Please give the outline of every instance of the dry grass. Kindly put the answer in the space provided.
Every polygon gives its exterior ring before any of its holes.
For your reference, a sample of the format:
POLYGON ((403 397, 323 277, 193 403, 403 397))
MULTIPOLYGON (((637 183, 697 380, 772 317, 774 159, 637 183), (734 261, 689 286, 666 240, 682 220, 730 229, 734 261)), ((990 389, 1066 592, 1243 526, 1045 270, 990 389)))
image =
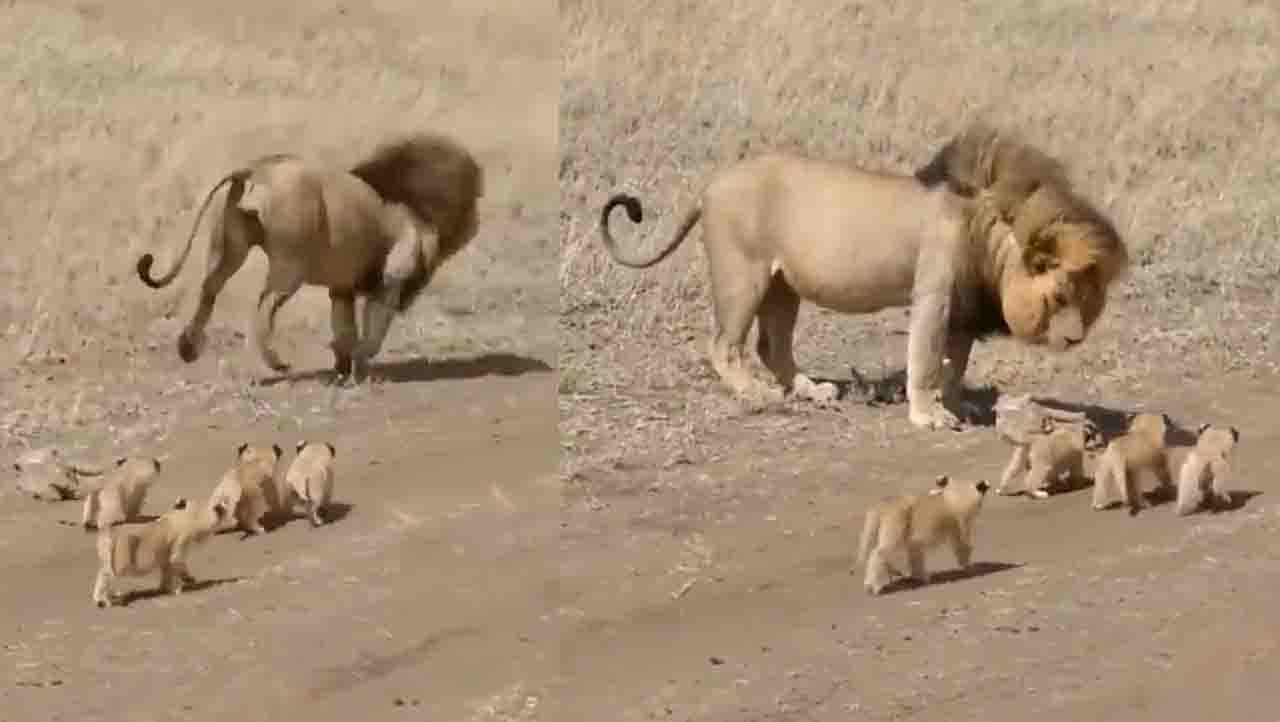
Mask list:
MULTIPOLYGON (((0 428, 25 437, 54 422, 74 400, 103 407, 124 402, 117 381, 165 386, 171 377, 152 368, 142 373, 143 355, 168 362, 179 325, 189 312, 201 270, 209 215, 187 269, 171 291, 153 292, 138 282, 132 266, 143 251, 156 252, 163 268, 176 256, 205 191, 224 172, 262 153, 289 151, 348 166, 395 132, 439 129, 457 135, 486 166, 487 189, 477 241, 441 272, 412 316, 394 326, 387 349, 424 344, 439 355, 469 349, 537 342, 553 350, 555 306, 553 220, 557 191, 545 182, 554 171, 557 98, 555 38, 535 29, 551 26, 554 5, 531 2, 517 11, 497 0, 435 2, 429 16, 414 2, 386 2, 373 9, 264 0, 232 9, 192 0, 125 2, 7 2, 0 18, 0 102, 6 122, 0 137, 0 217, 5 221, 5 251, 0 258, 0 379, 26 391, 0 394, 0 428), (37 388, 52 367, 65 365, 82 375, 65 394, 37 388), (103 384, 107 366, 118 371, 122 360, 129 376, 103 384), (540 308, 545 321, 529 321, 540 308)), ((239 347, 266 264, 257 252, 220 297, 211 326, 211 355, 239 347)), ((281 313, 281 331, 306 329, 309 344, 327 344, 329 304, 323 290, 305 288, 281 313)), ((253 357, 241 353, 234 362, 249 368, 253 357)))
MULTIPOLYGON (((672 449, 707 443, 725 420, 743 414, 718 387, 702 358, 711 329, 705 265, 695 234, 681 251, 651 271, 635 272, 610 263, 595 229, 600 207, 610 193, 625 190, 642 196, 649 214, 638 229, 616 213, 623 243, 648 250, 670 238, 678 212, 693 201, 711 172, 744 154, 767 148, 791 148, 902 172, 914 170, 967 120, 979 116, 1011 128, 1064 160, 1077 183, 1114 217, 1136 260, 1130 278, 1113 292, 1114 303, 1085 351, 1061 358, 999 342, 977 352, 968 378, 1036 388, 1063 381, 1079 396, 1148 379, 1151 372, 1209 378, 1233 368, 1273 374, 1280 359, 1274 288, 1280 279, 1277 148, 1280 134, 1280 13, 1264 2, 1145 2, 1120 6, 1089 0, 1044 4, 990 2, 812 3, 786 6, 762 0, 718 2, 566 0, 561 6, 563 73, 561 124, 561 414, 568 474, 656 448, 672 449)), ((901 311, 854 319, 804 307, 797 336, 798 362, 819 374, 846 377, 849 363, 868 373, 901 368, 905 344, 901 311)), ((826 418, 823 411, 789 405, 792 412, 826 418)))

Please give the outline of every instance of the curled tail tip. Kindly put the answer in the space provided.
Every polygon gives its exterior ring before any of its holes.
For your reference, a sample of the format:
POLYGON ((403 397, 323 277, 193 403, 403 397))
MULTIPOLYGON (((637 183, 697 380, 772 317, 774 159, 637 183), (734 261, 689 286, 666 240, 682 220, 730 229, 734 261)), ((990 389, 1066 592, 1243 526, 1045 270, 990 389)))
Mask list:
POLYGON ((623 193, 618 193, 611 197, 605 207, 606 212, 611 211, 613 207, 619 205, 623 206, 626 213, 629 219, 632 223, 640 223, 643 219, 643 210, 642 205, 638 198, 629 194, 623 193))
POLYGON ((152 277, 151 272, 155 259, 152 253, 146 253, 139 258, 136 266, 136 270, 142 282, 151 288, 156 289, 163 288, 164 284, 152 277))

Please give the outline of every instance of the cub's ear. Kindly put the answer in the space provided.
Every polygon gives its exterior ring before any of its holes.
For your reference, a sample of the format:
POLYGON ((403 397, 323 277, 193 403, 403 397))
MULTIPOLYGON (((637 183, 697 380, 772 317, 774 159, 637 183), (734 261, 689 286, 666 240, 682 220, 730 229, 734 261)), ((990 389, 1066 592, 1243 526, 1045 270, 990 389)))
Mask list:
POLYGON ((281 447, 277 444, 273 443, 272 448, 275 454, 276 459, 279 459, 282 455, 282 451, 281 447))
POLYGON ((985 494, 990 487, 989 483, 985 480, 980 480, 976 485, 977 491, 981 494, 985 494))
POLYGON ((330 451, 332 457, 336 457, 336 449, 332 443, 326 442, 326 445, 330 451))
POLYGON ((296 444, 295 449, 295 453, 300 453, 307 444, 308 442, 305 440, 299 440, 296 444))
POLYGON ((1162 413, 1161 415, 1164 422, 1166 426, 1171 427, 1175 426, 1175 425, 1171 417, 1166 413, 1162 413))
POLYGON ((22 471, 22 467, 21 464, 14 462, 12 465, 15 471, 20 472, 22 471))
POLYGON ((1240 437, 1240 433, 1236 427, 1233 426, 1228 428, 1232 435, 1234 443, 1238 443, 1240 437))
POLYGON ((128 459, 125 457, 120 457, 115 460, 115 465, 118 467, 124 465, 128 459))
POLYGON ((944 488, 948 485, 949 481, 949 477, 944 474, 942 475, 938 475, 935 479, 935 486, 938 488, 944 488))
POLYGON ((237 447, 237 456, 242 455, 248 446, 247 441, 237 447))
POLYGON ((188 500, 184 497, 178 497, 175 501, 172 508, 175 510, 182 510, 186 508, 188 504, 188 500))
POLYGON ((1204 432, 1210 427, 1210 423, 1201 423, 1197 428, 1197 436, 1203 435, 1204 432))

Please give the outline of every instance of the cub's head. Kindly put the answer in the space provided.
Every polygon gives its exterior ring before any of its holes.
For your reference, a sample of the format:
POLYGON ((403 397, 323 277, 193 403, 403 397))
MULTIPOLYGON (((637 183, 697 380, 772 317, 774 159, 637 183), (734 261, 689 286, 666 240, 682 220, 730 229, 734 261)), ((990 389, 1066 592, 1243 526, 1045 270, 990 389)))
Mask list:
POLYGON ((1026 343, 1062 352, 1081 343, 1104 311, 1109 286, 1123 276, 1128 266, 1128 254, 1121 237, 1107 218, 1071 191, 1050 183, 1042 185, 1026 199, 1013 220, 1012 229, 1000 242, 1014 245, 1013 253, 1007 253, 1000 283, 1001 305, 1005 321, 1012 336, 1026 343))
POLYGON ((242 467, 257 468, 269 474, 274 470, 282 455, 282 450, 277 443, 270 446, 258 445, 251 445, 243 442, 237 449, 237 460, 242 467))
POLYGON ((1128 430, 1129 434, 1145 436, 1154 441, 1163 442, 1168 431, 1173 425, 1172 420, 1164 413, 1157 414, 1151 413, 1140 413, 1131 415, 1128 430))
POLYGON ((949 507, 962 511, 969 509, 975 509, 980 506, 991 485, 985 480, 962 480, 952 479, 947 475, 940 475, 935 478, 934 488, 930 491, 930 495, 941 495, 949 507))
POLYGON ((1206 423, 1199 426, 1197 432, 1197 447, 1203 450, 1207 449, 1221 453, 1229 453, 1239 441, 1239 430, 1233 426, 1217 426, 1206 423))
POLYGON ((310 454, 318 454, 330 457, 336 457, 336 449, 332 443, 328 442, 309 441, 304 439, 298 441, 295 447, 295 451, 296 455, 301 456, 306 449, 311 449, 310 454))
POLYGON ((138 482, 149 482, 161 472, 161 466, 159 460, 153 457, 121 457, 116 459, 115 466, 117 471, 138 482))

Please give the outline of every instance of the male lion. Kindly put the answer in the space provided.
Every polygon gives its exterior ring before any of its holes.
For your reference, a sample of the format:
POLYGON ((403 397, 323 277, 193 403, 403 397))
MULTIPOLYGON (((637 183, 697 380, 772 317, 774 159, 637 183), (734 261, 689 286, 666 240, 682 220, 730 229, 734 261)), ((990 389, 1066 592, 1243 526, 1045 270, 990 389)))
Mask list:
POLYGON ((710 361, 722 380, 741 396, 775 396, 752 378, 745 364, 744 348, 752 321, 759 319, 758 355, 784 390, 817 400, 834 396, 834 386, 815 383, 797 369, 791 346, 801 299, 844 313, 869 313, 892 307, 911 306, 906 375, 909 417, 914 426, 958 429, 962 423, 953 412, 974 341, 1005 334, 1061 352, 1080 343, 1103 311, 1109 284, 1121 276, 1129 262, 1125 245, 1109 220, 1071 189, 1059 163, 1030 146, 977 123, 954 138, 912 176, 869 171, 850 164, 776 152, 745 160, 719 173, 704 190, 700 204, 686 213, 673 240, 652 258, 640 260, 622 256, 608 226, 609 213, 620 204, 634 223, 642 220, 642 206, 636 197, 616 193, 603 207, 599 223, 605 247, 616 262, 632 268, 650 267, 672 253, 701 219, 717 328, 710 346, 710 361))
POLYGON ((199 223, 214 193, 224 184, 230 184, 222 209, 211 232, 209 257, 198 306, 178 339, 178 353, 186 363, 198 359, 218 292, 243 265, 252 246, 261 247, 268 256, 268 273, 258 303, 254 327, 255 342, 262 359, 274 371, 285 374, 290 368, 270 346, 276 312, 306 283, 328 287, 331 301, 332 347, 338 376, 349 376, 355 361, 357 376, 380 349, 394 314, 406 311, 442 263, 468 244, 477 232, 476 200, 483 196, 483 169, 465 148, 441 135, 415 134, 378 147, 369 158, 348 171, 321 168, 292 154, 267 155, 222 177, 206 195, 180 257, 171 270, 157 279, 151 276, 154 255, 145 253, 136 264, 140 279, 151 288, 164 288, 178 275, 190 251, 199 223), (355 297, 364 297, 362 337, 355 323, 355 297))

